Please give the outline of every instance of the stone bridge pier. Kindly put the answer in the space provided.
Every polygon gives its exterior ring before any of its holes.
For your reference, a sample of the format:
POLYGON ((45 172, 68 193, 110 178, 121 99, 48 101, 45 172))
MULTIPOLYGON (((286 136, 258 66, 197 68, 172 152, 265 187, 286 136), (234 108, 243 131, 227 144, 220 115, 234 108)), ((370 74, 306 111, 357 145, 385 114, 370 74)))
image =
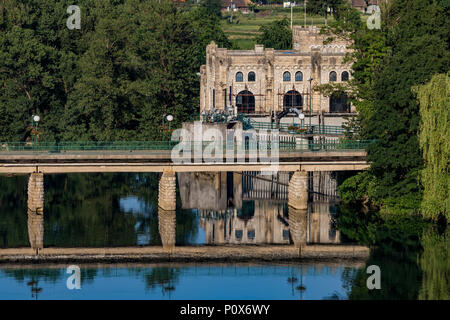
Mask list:
POLYGON ((308 171, 296 171, 291 178, 289 182, 288 195, 288 202, 289 206, 295 208, 293 209, 306 210, 308 207, 308 171))
POLYGON ((43 173, 35 172, 30 174, 29 178, 28 187, 28 200, 27 204, 28 224, 28 232, 30 245, 33 250, 35 250, 36 254, 39 254, 39 251, 43 249, 44 229, 44 177, 43 173))
POLYGON ((306 246, 307 238, 307 209, 296 209, 292 207, 289 207, 289 226, 291 234, 292 239, 294 243, 295 247, 299 248, 300 250, 306 246))
POLYGON ((168 211, 174 211, 176 208, 176 178, 175 173, 171 170, 167 170, 163 172, 159 184, 158 202, 158 206, 162 209, 168 211))
POLYGON ((169 254, 172 253, 175 247, 176 237, 176 212, 172 210, 173 211, 166 211, 160 207, 158 210, 158 226, 163 248, 168 251, 169 254))

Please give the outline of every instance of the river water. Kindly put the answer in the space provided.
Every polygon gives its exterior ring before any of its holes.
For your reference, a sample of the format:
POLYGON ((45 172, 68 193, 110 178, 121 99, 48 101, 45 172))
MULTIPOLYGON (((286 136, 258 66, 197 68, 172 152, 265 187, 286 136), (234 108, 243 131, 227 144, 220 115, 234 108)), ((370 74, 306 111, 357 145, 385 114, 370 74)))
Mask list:
MULTIPOLYGON (((369 258, 362 260, 329 260, 265 263, 201 263, 193 264, 169 263, 159 264, 129 263, 80 265, 81 275, 81 290, 68 290, 66 283, 68 276, 65 264, 0 264, 0 299, 450 299, 449 281, 448 232, 445 228, 436 228, 416 217, 397 217, 387 219, 375 211, 338 205, 334 186, 339 183, 339 177, 331 176, 311 180, 310 202, 306 218, 305 240, 307 244, 332 245, 360 244, 372 247, 369 258), (381 271, 381 289, 369 289, 366 283, 368 276, 366 270, 369 265, 379 266, 381 271)), ((0 249, 29 247, 41 242, 44 248, 162 246, 158 210, 158 174, 69 174, 45 176, 44 214, 35 231, 27 215, 27 176, 0 177, 0 249)), ((225 245, 256 246, 277 245, 281 250, 294 244, 289 222, 289 208, 287 204, 287 186, 289 174, 279 174, 276 179, 261 177, 254 173, 178 174, 178 185, 175 236, 175 246, 220 246, 225 245)))

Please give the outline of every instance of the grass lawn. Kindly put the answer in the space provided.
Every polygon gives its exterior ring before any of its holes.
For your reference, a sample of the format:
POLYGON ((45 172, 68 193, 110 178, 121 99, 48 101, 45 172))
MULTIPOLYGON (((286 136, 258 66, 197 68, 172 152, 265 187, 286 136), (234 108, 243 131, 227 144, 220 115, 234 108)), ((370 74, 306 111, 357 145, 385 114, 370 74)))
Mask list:
MULTIPOLYGON (((233 12, 233 16, 232 23, 230 23, 230 13, 226 12, 223 13, 222 28, 227 36, 233 43, 236 49, 253 49, 256 42, 256 38, 260 33, 259 31, 260 27, 271 22, 285 18, 290 21, 290 9, 278 7, 261 7, 257 12, 245 14, 238 12, 233 12)), ((293 10, 293 25, 304 25, 304 10, 300 7, 293 10)), ((307 25, 324 26, 324 17, 307 15, 306 19, 307 25)), ((368 17, 363 15, 362 18, 364 22, 368 17)), ((333 17, 329 17, 328 22, 333 21, 333 17)))

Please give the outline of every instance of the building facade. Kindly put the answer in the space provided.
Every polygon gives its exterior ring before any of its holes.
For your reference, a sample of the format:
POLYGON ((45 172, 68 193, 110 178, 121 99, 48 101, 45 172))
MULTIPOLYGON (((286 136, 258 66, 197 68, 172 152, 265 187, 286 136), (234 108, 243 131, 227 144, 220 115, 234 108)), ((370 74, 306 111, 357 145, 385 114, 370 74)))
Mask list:
POLYGON ((226 110, 232 108, 237 112, 252 114, 269 114, 273 112, 280 112, 287 108, 295 107, 309 114, 310 100, 312 114, 321 112, 326 113, 347 113, 353 111, 345 96, 337 96, 325 97, 315 90, 310 89, 319 85, 334 82, 349 81, 351 64, 343 62, 348 49, 348 43, 339 40, 326 45, 322 44, 327 37, 318 33, 320 29, 313 26, 305 28, 298 26, 293 27, 293 50, 276 50, 256 44, 254 50, 228 50, 224 48, 220 48, 213 42, 206 47, 206 65, 202 65, 200 71, 201 80, 200 95, 200 110, 226 110))

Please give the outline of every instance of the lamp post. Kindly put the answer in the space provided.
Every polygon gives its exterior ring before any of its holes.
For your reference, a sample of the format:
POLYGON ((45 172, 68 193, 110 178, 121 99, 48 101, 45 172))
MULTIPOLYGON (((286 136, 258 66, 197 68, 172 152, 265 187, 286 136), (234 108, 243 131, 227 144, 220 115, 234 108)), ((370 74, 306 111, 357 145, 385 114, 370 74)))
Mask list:
POLYGON ((301 125, 301 129, 303 129, 304 120, 305 116, 302 112, 301 114, 300 112, 299 117, 301 125))
POLYGON ((37 141, 38 137, 37 138, 38 130, 38 124, 40 120, 40 117, 37 115, 33 115, 32 118, 32 140, 34 145, 37 141))
POLYGON ((169 114, 166 118, 169 124, 169 129, 168 127, 169 133, 171 128, 171 123, 173 120, 173 116, 169 114))
POLYGON ((167 120, 169 124, 169 126, 168 130, 170 131, 170 124, 172 120, 173 122, 173 116, 169 114, 170 115, 163 114, 162 121, 163 138, 163 141, 165 141, 165 120, 167 120))
POLYGON ((311 125, 312 109, 312 83, 313 79, 311 76, 309 80, 308 80, 310 84, 310 95, 309 112, 309 128, 311 131, 311 125))

